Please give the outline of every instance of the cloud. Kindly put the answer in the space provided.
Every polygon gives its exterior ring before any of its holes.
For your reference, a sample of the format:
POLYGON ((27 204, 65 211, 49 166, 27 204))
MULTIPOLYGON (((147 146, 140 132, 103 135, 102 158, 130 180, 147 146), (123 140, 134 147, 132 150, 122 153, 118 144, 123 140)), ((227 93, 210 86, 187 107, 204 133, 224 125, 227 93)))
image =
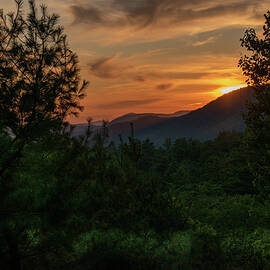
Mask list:
POLYGON ((101 3, 92 6, 90 5, 85 6, 83 5, 71 5, 70 8, 72 14, 74 19, 73 24, 73 25, 80 24, 82 23, 87 24, 92 27, 102 26, 111 28, 114 27, 118 27, 122 25, 126 25, 127 21, 125 18, 125 16, 117 15, 118 11, 112 8, 108 9, 101 3))
POLYGON ((89 63, 90 71, 96 76, 102 78, 114 78, 116 75, 111 64, 113 59, 114 59, 114 56, 110 56, 112 57, 102 57, 94 60, 89 63))
POLYGON ((129 63, 129 58, 120 58, 119 54, 107 57, 102 57, 91 60, 88 64, 89 69, 91 74, 101 79, 113 79, 120 78, 137 82, 144 82, 150 80, 176 80, 195 79, 199 79, 211 75, 209 72, 193 72, 171 71, 166 69, 162 69, 154 65, 148 65, 147 67, 133 64, 134 63, 129 63))
POLYGON ((186 94, 197 93, 204 93, 202 92, 208 93, 214 90, 218 89, 223 86, 221 84, 201 83, 199 84, 193 84, 177 85, 173 90, 173 92, 181 92, 186 94))
POLYGON ((74 16, 75 20, 74 19, 74 24, 82 23, 84 22, 96 24, 99 23, 103 23, 105 22, 103 17, 104 15, 104 13, 100 10, 96 8, 92 7, 86 8, 79 6, 73 5, 70 7, 74 16))
MULTIPOLYGON (((137 68, 136 72, 140 74, 134 77, 134 81, 144 82, 148 80, 156 81, 157 80, 187 80, 200 79, 211 75, 211 73, 207 72, 186 72, 178 71, 180 72, 173 71, 169 71, 165 69, 158 69, 158 68, 154 66, 150 66, 149 70, 142 70, 141 72, 139 68, 137 68)), ((169 88, 173 86, 172 83, 170 83, 162 84, 162 83, 157 86, 157 89, 164 90, 166 87, 169 88)))
POLYGON ((140 105, 144 105, 153 103, 158 101, 161 99, 155 98, 149 98, 151 99, 139 100, 125 100, 113 102, 105 104, 102 104, 98 106, 98 108, 105 109, 116 109, 127 108, 136 106, 140 105))
POLYGON ((166 90, 174 86, 173 85, 172 83, 168 83, 166 84, 160 84, 156 86, 156 89, 159 90, 166 90))
POLYGON ((184 79, 182 80, 191 79, 199 79, 207 76, 211 74, 207 72, 180 72, 158 71, 160 72, 151 73, 147 76, 151 77, 169 79, 184 79))
POLYGON ((206 39, 201 41, 194 42, 192 45, 195 47, 202 46, 213 42, 218 38, 214 37, 210 37, 206 39))
POLYGON ((107 0, 107 2, 94 0, 85 4, 76 4, 69 6, 74 18, 74 24, 78 24, 83 23, 88 25, 93 28, 99 27, 120 28, 128 26, 136 29, 140 29, 152 27, 165 28, 169 26, 196 24, 198 28, 202 22, 215 19, 217 24, 227 16, 234 17, 239 20, 239 16, 246 19, 254 17, 254 13, 261 4, 262 0, 230 0, 226 1, 212 0, 135 0, 131 1, 123 0, 107 0))
POLYGON ((107 57, 101 57, 93 60, 88 63, 88 65, 90 68, 90 72, 97 77, 104 79, 113 79, 118 78, 122 76, 123 72, 126 73, 126 72, 133 67, 123 63, 119 63, 118 59, 119 55, 115 54, 115 55, 107 57))
POLYGON ((141 75, 137 75, 134 77, 134 81, 141 82, 145 82, 146 80, 147 79, 143 76, 141 75))

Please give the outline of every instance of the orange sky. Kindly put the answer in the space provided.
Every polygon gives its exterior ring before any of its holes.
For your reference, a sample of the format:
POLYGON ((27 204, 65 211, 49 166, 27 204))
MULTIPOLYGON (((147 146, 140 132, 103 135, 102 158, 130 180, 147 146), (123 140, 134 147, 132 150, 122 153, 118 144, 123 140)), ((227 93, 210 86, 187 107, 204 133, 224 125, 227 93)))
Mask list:
MULTIPOLYGON (((51 11, 58 13, 61 17, 61 22, 65 27, 71 47, 79 55, 82 77, 90 81, 90 85, 87 90, 87 96, 83 102, 85 108, 78 119, 71 119, 72 122, 84 122, 89 115, 95 120, 105 119, 110 120, 122 114, 133 112, 141 113, 148 112, 169 113, 181 110, 191 110, 200 107, 222 94, 222 89, 238 85, 243 85, 245 81, 237 67, 238 61, 242 53, 239 40, 243 35, 245 28, 254 27, 260 30, 264 20, 263 15, 270 7, 270 0, 122 0, 37 0, 36 3, 45 3, 51 11)), ((0 7, 7 11, 12 10, 14 5, 12 0, 0 0, 0 7)))

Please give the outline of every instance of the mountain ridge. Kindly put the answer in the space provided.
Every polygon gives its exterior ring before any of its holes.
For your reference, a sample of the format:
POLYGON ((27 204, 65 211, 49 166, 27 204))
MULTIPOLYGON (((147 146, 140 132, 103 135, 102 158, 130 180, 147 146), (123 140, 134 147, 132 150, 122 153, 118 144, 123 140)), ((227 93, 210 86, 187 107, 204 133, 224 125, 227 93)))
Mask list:
MULTIPOLYGON (((245 110, 245 105, 246 101, 251 100, 253 96, 253 87, 244 87, 221 96, 198 109, 190 112, 184 111, 180 111, 170 114, 147 113, 143 114, 129 113, 116 118, 108 123, 109 134, 112 141, 119 142, 119 136, 120 134, 125 141, 130 135, 131 131, 130 124, 132 121, 135 132, 135 137, 139 139, 144 139, 148 138, 156 144, 162 144, 166 138, 170 138, 174 140, 178 138, 191 138, 201 140, 207 140, 215 138, 221 131, 232 131, 232 130, 240 132, 244 131, 245 125, 242 115, 245 110)), ((77 126, 76 136, 85 134, 87 124, 83 125, 77 126)), ((97 131, 100 127, 95 126, 93 131, 97 131)))
POLYGON ((242 132, 245 128, 243 117, 246 101, 251 100, 253 96, 253 87, 244 87, 226 94, 210 102, 204 106, 183 116, 170 119, 164 123, 153 126, 149 129, 144 130, 143 133, 138 132, 137 134, 139 138, 149 137, 152 141, 160 143, 169 137, 173 139, 182 137, 203 140, 214 139, 221 131, 230 131, 232 130, 242 132))

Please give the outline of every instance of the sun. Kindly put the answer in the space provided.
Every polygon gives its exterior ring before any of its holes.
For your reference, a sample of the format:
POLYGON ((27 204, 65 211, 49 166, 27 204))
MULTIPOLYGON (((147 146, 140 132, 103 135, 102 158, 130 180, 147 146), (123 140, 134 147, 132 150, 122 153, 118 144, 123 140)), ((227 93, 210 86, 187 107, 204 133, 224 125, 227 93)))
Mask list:
POLYGON ((220 90, 222 94, 225 94, 239 89, 243 87, 246 87, 246 85, 236 85, 238 86, 233 86, 224 88, 220 90))

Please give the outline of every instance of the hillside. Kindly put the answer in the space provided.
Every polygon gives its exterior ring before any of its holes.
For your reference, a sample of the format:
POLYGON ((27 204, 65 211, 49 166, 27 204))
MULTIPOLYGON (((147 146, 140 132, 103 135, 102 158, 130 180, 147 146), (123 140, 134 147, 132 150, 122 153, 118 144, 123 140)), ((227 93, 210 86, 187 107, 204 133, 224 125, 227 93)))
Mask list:
MULTIPOLYGON (((134 113, 129 113, 121 116, 114 119, 110 122, 108 124, 110 135, 111 140, 117 140, 120 134, 124 136, 124 137, 129 136, 130 132, 130 125, 131 121, 136 127, 136 131, 148 128, 158 123, 160 123, 174 117, 183 116, 191 111, 177 111, 177 112, 170 114, 145 113, 138 114, 134 113)), ((74 129, 72 133, 75 137, 81 136, 85 134, 88 125, 85 123, 83 124, 78 124, 74 125, 74 129)), ((92 129, 93 133, 97 132, 102 126, 102 121, 92 122, 92 129)))
POLYGON ((147 117, 154 119, 163 118, 167 118, 178 117, 186 114, 190 112, 191 111, 177 111, 177 112, 170 114, 166 114, 148 113, 137 114, 135 113, 129 113, 122 116, 116 118, 110 122, 110 126, 121 123, 135 121, 144 118, 149 118, 147 117))
POLYGON ((224 95, 209 103, 201 108, 183 116, 169 119, 163 122, 141 131, 139 129, 136 135, 140 138, 149 138, 156 143, 162 143, 167 138, 175 139, 181 137, 192 138, 202 140, 214 139, 221 131, 242 131, 246 128, 243 119, 243 113, 245 110, 246 101, 251 99, 253 90, 251 87, 246 87, 224 95))
MULTIPOLYGON (((120 134, 125 140, 130 134, 130 123, 133 123, 135 131, 135 136, 140 139, 148 138, 152 141, 158 144, 163 143, 166 138, 174 139, 183 137, 203 140, 214 139, 221 131, 243 131, 245 127, 242 115, 245 109, 245 105, 246 101, 251 99, 253 91, 251 87, 247 87, 231 92, 220 97, 201 108, 191 112, 184 111, 180 111, 173 114, 160 114, 150 113, 140 114, 130 113, 119 117, 113 120, 108 124, 110 139, 117 142, 120 134)), ((77 136, 85 134, 87 124, 76 125, 76 127, 72 135, 77 136)), ((94 124, 93 129, 94 132, 100 129, 94 124)))

